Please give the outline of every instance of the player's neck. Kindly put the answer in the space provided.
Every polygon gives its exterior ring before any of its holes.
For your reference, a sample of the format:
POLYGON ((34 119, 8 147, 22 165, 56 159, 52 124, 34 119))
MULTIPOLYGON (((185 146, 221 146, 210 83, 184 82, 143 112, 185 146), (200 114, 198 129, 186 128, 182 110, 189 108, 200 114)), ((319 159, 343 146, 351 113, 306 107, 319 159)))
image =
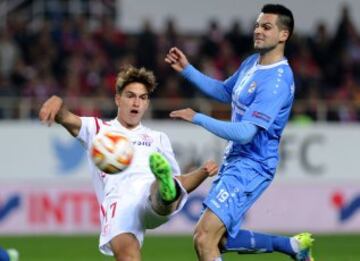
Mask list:
POLYGON ((276 48, 272 50, 264 53, 260 53, 259 62, 260 65, 268 65, 276 63, 284 59, 284 53, 283 51, 278 49, 279 48, 276 48))
POLYGON ((130 124, 118 117, 117 116, 117 121, 119 122, 121 126, 129 130, 132 130, 138 127, 138 125, 139 127, 141 123, 139 121, 139 123, 135 125, 136 124, 130 124))

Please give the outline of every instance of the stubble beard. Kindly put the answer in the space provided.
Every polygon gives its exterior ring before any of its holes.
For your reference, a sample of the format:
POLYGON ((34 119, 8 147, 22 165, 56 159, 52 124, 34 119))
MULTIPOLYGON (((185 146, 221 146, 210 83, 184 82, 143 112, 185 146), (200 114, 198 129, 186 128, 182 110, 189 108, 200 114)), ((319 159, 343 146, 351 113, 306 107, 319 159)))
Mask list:
POLYGON ((259 55, 264 55, 268 53, 276 48, 276 45, 269 46, 263 47, 256 47, 254 43, 254 50, 258 52, 259 53, 261 54, 259 55))

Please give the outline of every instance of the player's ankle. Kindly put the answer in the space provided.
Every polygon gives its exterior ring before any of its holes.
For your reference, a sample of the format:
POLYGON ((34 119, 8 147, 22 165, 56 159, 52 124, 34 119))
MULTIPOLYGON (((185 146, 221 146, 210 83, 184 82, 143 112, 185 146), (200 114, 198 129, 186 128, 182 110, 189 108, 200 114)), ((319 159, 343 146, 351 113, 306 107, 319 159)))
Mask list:
POLYGON ((179 198, 181 194, 181 189, 178 183, 175 179, 173 179, 174 181, 175 186, 176 190, 174 191, 176 191, 175 196, 171 199, 166 199, 161 195, 160 191, 158 192, 159 196, 160 200, 161 198, 161 203, 164 205, 169 205, 177 201, 179 198))

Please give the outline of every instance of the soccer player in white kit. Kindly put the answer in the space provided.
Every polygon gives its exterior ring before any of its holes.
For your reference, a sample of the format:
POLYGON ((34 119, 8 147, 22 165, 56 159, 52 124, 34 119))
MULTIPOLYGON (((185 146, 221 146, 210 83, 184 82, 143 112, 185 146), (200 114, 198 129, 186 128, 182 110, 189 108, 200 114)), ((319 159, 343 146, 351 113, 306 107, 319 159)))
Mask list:
POLYGON ((54 121, 60 124, 68 130, 70 134, 80 140, 86 150, 90 150, 91 142, 97 133, 106 130, 114 130, 124 134, 133 142, 135 149, 134 157, 130 166, 120 174, 114 175, 107 175, 96 168, 88 155, 92 179, 100 209, 101 230, 99 248, 103 254, 115 256, 116 260, 141 260, 140 248, 143 242, 145 230, 155 228, 166 222, 175 214, 180 211, 187 199, 187 194, 196 188, 208 177, 217 174, 217 164, 213 161, 207 161, 199 169, 184 175, 180 175, 180 170, 175 158, 169 139, 165 133, 152 130, 144 126, 140 122, 149 105, 149 96, 156 86, 156 81, 152 72, 142 68, 129 67, 122 70, 118 75, 116 83, 116 89, 115 102, 118 108, 117 118, 109 121, 104 121, 94 117, 81 117, 72 113, 65 107, 62 99, 57 96, 53 96, 44 103, 39 113, 39 117, 42 122, 51 125, 54 121))

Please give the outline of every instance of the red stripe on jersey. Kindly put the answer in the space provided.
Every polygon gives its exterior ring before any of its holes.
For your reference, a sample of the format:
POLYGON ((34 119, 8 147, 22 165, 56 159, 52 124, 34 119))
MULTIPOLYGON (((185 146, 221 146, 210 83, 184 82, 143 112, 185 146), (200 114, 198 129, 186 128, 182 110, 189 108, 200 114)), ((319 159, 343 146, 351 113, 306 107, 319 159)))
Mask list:
POLYGON ((97 135, 100 129, 100 125, 98 119, 99 118, 94 117, 95 122, 96 126, 96 133, 97 135))
POLYGON ((109 126, 111 125, 107 122, 103 120, 102 119, 102 123, 105 125, 109 126))
POLYGON ((102 216, 105 217, 106 216, 106 212, 104 207, 102 206, 104 205, 100 205, 100 208, 102 216))

